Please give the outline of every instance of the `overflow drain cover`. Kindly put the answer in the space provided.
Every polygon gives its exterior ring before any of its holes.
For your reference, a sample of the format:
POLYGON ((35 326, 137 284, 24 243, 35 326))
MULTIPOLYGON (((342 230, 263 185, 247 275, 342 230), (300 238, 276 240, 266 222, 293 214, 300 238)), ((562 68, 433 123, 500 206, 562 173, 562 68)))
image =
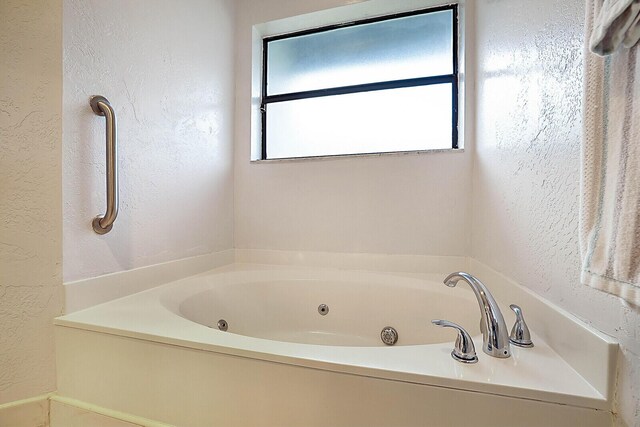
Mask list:
POLYGON ((219 330, 223 331, 227 331, 228 327, 228 324, 226 320, 222 319, 221 319, 217 322, 217 326, 219 330))

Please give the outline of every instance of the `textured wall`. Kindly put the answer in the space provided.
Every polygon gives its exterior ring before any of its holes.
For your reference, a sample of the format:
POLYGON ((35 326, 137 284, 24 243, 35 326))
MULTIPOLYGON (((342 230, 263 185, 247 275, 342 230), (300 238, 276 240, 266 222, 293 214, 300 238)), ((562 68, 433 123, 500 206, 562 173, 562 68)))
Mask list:
POLYGON ((304 1, 282 0, 254 1, 242 0, 238 2, 236 33, 237 59, 235 174, 235 244, 237 248, 435 255, 464 255, 468 251, 471 162, 471 152, 437 153, 315 160, 305 160, 265 163, 250 163, 251 25, 356 2, 341 0, 304 1))
POLYGON ((233 51, 234 2, 230 0, 150 0, 138 1, 64 0, 64 19, 63 175, 64 183, 64 280, 68 281, 233 248, 233 196, 232 143, 234 98, 233 51), (104 169, 104 119, 93 114, 88 104, 89 97, 95 93, 107 97, 116 111, 119 126, 120 212, 111 232, 103 237, 93 233, 90 223, 92 218, 105 210, 104 169))
POLYGON ((52 318, 63 312, 63 297, 61 271, 62 249, 61 181, 62 7, 61 0, 1 0, 0 6, 0 404, 55 390, 55 366, 52 318))
POLYGON ((620 424, 640 425, 640 383, 640 312, 625 306, 616 298, 579 284, 578 219, 579 187, 579 159, 581 136, 582 59, 584 0, 561 1, 483 0, 477 3, 477 153, 474 169, 474 199, 472 217, 472 256, 509 276, 580 317, 598 329, 618 338, 622 345, 617 397, 620 424))

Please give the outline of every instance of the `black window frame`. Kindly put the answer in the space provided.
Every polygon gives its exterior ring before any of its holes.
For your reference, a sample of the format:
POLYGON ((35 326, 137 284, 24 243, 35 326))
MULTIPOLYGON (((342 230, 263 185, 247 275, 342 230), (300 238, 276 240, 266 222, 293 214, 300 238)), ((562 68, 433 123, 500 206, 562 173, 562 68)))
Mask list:
MULTIPOLYGON (((261 160, 272 160, 267 158, 267 115, 268 105, 272 103, 312 98, 382 90, 450 83, 452 87, 452 149, 458 149, 458 98, 459 94, 458 25, 458 4, 450 4, 441 6, 353 21, 263 38, 263 46, 261 94, 262 94, 260 107, 261 117, 261 160), (348 27, 367 24, 400 18, 443 11, 452 10, 452 73, 449 74, 378 82, 286 93, 274 95, 267 95, 268 42, 302 36, 348 27)), ((323 155, 318 157, 343 156, 350 156, 359 154, 338 154, 334 155, 323 155)), ((376 154, 374 153, 358 153, 362 154, 376 154)))

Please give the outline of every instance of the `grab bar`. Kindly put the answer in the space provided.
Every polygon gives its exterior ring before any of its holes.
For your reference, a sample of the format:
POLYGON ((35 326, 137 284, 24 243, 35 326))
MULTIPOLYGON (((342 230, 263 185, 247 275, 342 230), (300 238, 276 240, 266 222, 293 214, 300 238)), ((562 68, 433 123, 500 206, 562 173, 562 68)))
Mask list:
POLYGON ((118 181, 117 158, 117 135, 116 118, 115 113, 108 100, 102 96, 92 96, 90 99, 90 105, 94 113, 100 116, 104 116, 106 120, 106 198, 107 206, 105 215, 98 215, 93 219, 92 224, 93 230, 98 234, 102 235, 107 233, 111 230, 118 213, 118 181))

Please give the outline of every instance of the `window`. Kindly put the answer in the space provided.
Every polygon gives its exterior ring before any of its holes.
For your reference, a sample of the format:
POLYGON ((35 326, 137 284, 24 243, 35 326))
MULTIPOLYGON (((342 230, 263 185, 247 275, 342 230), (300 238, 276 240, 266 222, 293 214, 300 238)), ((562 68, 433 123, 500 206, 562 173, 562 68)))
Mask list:
POLYGON ((453 5, 275 36, 263 39, 263 63, 261 111, 262 127, 262 159, 272 159, 458 148, 458 112, 457 7, 453 5))

